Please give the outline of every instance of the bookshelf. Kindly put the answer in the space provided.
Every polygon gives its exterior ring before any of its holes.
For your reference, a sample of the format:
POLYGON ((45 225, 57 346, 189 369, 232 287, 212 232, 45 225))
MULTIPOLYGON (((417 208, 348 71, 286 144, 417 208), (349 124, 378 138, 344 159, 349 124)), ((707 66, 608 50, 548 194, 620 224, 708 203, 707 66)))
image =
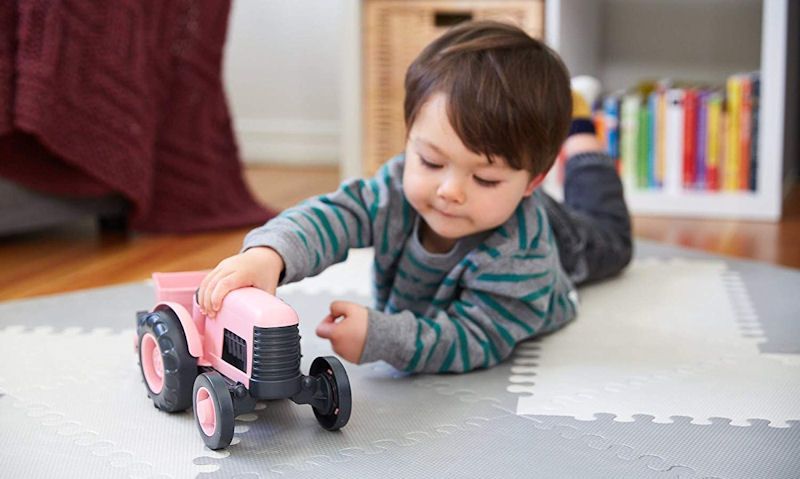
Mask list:
MULTIPOLYGON (((787 34, 789 27, 791 0, 545 0, 544 15, 545 40, 562 55, 573 75, 590 74, 601 79, 607 92, 631 86, 640 80, 676 77, 722 84, 733 73, 752 70, 761 70, 761 98, 758 155, 760 159, 756 191, 710 192, 683 190, 671 193, 632 189, 628 191, 628 202, 633 213, 646 215, 709 218, 727 218, 772 221, 780 219, 783 198, 790 185, 791 170, 786 153, 785 134, 787 71, 787 34)), ((362 59, 365 0, 341 0, 342 35, 341 116, 341 175, 349 178, 364 175, 363 138, 364 81, 362 59)), ((553 180, 549 179, 546 189, 558 196, 553 180)))
MULTIPOLYGON (((681 190, 672 192, 628 188, 626 193, 631 212, 644 215, 740 219, 776 221, 780 218, 783 198, 789 185, 784 140, 787 62, 787 36, 790 6, 787 0, 550 0, 546 1, 545 28, 547 42, 559 52, 573 75, 588 74, 600 79, 606 92, 632 87, 645 79, 674 78, 723 84, 729 75, 739 72, 761 70, 761 108, 759 114, 760 128, 758 142, 759 166, 756 191, 709 191, 681 190)), ((555 196, 560 196, 556 180, 549 178, 546 187, 555 196)))

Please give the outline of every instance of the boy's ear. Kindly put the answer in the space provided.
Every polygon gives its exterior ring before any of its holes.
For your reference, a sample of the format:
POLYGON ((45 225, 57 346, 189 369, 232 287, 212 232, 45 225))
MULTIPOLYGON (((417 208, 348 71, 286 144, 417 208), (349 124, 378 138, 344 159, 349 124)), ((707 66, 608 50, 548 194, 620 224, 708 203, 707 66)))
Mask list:
POLYGON ((541 173, 533 177, 530 181, 524 193, 524 197, 530 196, 533 192, 544 180, 546 173, 541 173))

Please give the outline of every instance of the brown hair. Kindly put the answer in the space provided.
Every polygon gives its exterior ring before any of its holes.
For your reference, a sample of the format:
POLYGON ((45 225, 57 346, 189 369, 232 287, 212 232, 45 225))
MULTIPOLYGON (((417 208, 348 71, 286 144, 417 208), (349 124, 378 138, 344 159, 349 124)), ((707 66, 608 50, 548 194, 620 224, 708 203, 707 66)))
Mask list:
POLYGON ((535 175, 547 171, 552 165, 569 129, 572 103, 567 69, 554 51, 515 26, 492 21, 461 23, 427 46, 408 68, 405 80, 406 93, 404 111, 406 128, 409 132, 423 104, 435 93, 444 93, 447 97, 447 109, 450 123, 465 146, 470 150, 490 157, 494 155, 504 158, 512 168, 526 170, 535 175))

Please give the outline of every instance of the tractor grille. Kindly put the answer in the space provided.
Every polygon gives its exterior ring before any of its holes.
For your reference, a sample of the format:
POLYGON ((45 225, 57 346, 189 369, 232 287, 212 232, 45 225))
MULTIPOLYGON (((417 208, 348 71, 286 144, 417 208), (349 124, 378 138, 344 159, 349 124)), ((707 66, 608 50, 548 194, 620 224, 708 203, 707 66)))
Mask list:
POLYGON ((245 373, 247 372, 247 349, 246 342, 243 338, 226 329, 224 331, 223 350, 222 359, 245 373))
POLYGON ((297 325, 292 326, 265 328, 254 327, 252 379, 259 381, 281 381, 296 378, 301 375, 300 370, 301 357, 299 329, 297 325))

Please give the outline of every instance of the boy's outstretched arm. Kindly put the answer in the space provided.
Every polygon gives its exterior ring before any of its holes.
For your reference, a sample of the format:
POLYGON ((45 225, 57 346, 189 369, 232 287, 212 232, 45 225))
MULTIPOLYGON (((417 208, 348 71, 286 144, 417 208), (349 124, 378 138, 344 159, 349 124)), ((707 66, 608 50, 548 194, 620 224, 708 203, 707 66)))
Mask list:
POLYGON ((381 224, 388 222, 387 212, 392 206, 392 198, 388 191, 387 168, 383 167, 376 177, 366 180, 355 180, 343 183, 338 190, 332 193, 311 198, 296 206, 285 211, 264 225, 249 232, 244 241, 243 252, 221 261, 201 284, 198 296, 202 309, 212 316, 218 311, 223 298, 233 289, 248 286, 255 286, 274 294, 276 286, 318 274, 330 265, 346 259, 349 248, 371 246, 381 224))
POLYGON ((336 192, 308 199, 296 206, 286 210, 263 226, 250 231, 244 239, 243 250, 255 247, 264 246, 274 249, 283 259, 285 266, 279 284, 286 284, 319 274, 328 267, 346 259, 350 248, 372 247, 381 224, 387 222, 390 216, 388 212, 396 206, 391 203, 398 198, 389 194, 388 164, 374 177, 366 180, 361 179, 344 182, 336 192))

